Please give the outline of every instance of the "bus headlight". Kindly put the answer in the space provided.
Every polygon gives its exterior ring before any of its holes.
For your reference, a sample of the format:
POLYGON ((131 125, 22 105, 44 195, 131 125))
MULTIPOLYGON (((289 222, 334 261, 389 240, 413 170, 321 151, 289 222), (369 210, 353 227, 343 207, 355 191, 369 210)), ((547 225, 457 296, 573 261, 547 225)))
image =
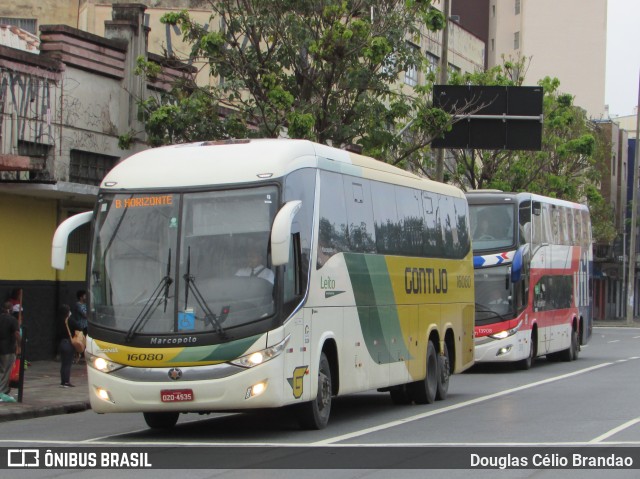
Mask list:
POLYGON ((95 356, 89 353, 86 353, 87 364, 94 369, 106 373, 110 373, 114 371, 124 367, 125 366, 101 357, 95 356))
POLYGON ((231 364, 247 368, 251 368, 270 360, 280 355, 284 350, 290 338, 290 334, 281 342, 273 346, 230 361, 231 364))
POLYGON ((513 335, 519 330, 522 325, 522 319, 514 328, 507 330, 502 331, 498 333, 491 335, 489 335, 490 338, 495 339, 504 339, 513 335))

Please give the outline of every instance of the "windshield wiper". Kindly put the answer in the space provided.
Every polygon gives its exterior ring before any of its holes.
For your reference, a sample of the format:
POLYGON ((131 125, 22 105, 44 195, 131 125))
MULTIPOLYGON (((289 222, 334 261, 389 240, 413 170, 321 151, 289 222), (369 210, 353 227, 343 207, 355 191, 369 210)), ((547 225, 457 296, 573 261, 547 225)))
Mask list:
POLYGON ((160 296, 164 291, 164 310, 166 313, 166 309, 169 295, 169 288, 173 281, 170 275, 171 271, 171 249, 169 249, 169 258, 166 275, 162 278, 158 284, 134 321, 125 338, 125 342, 130 342, 138 331, 142 330, 153 313, 161 303, 160 296))
POLYGON ((191 291, 199 307, 204 311, 205 317, 204 316, 205 325, 210 324, 220 335, 224 336, 225 333, 222 324, 226 319, 229 312, 229 306, 224 306, 221 310, 220 316, 213 313, 195 283, 195 277, 190 274, 190 266, 191 248, 188 246, 187 270, 183 277, 186 284, 185 291, 185 310, 188 306, 188 301, 189 291, 191 291))
MULTIPOLYGON (((489 313, 494 315, 494 317, 497 317, 504 321, 511 319, 506 317, 495 311, 489 307, 480 303, 476 302, 475 305, 475 311, 481 313, 489 313)), ((479 321, 484 321, 491 318, 491 317, 487 318, 484 318, 479 321)), ((477 318, 476 319, 476 325, 479 322, 477 318)), ((511 309, 508 311, 511 312, 511 309)))
POLYGON ((169 288, 173 281, 172 281, 170 276, 171 274, 171 248, 169 248, 167 266, 167 270, 165 278, 168 278, 168 281, 165 282, 164 299, 164 312, 166 313, 167 306, 169 294, 169 288))

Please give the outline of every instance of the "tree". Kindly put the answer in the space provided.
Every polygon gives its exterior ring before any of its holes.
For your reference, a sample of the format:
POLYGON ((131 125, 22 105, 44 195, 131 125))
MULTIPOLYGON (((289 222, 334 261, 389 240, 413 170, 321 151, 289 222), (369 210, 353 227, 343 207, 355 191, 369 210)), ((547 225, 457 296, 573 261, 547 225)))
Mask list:
MULTIPOLYGON (((431 0, 217 0, 210 2, 213 13, 208 29, 194 22, 186 11, 166 14, 161 21, 180 27, 184 39, 191 47, 189 61, 205 61, 217 83, 211 87, 198 87, 193 81, 179 85, 169 93, 141 104, 151 142, 160 143, 226 138, 230 136, 277 137, 284 134, 292 138, 303 138, 340 147, 355 143, 360 144, 366 153, 386 161, 404 166, 412 162, 417 169, 425 166, 425 154, 432 138, 446 126, 450 118, 440 110, 433 109, 425 95, 431 86, 412 88, 399 84, 401 72, 413 69, 420 70, 426 65, 425 55, 408 41, 421 36, 421 25, 433 30, 444 27, 444 16, 431 7, 431 0), (223 110, 224 116, 215 115, 223 110)), ((149 74, 151 65, 146 63, 141 69, 149 74)))
MULTIPOLYGON (((560 83, 558 79, 546 77, 537 83, 543 88, 543 111, 544 119, 541 151, 470 150, 451 150, 455 161, 448 166, 449 178, 464 189, 476 189, 489 188, 515 192, 526 191, 578 202, 587 202, 592 212, 594 238, 603 242, 610 242, 616 234, 612 223, 613 213, 597 188, 607 151, 602 137, 594 134, 594 127, 589 121, 584 110, 574 105, 572 95, 559 92, 560 83)), ((506 61, 501 65, 485 72, 465 75, 455 75, 450 81, 455 84, 519 86, 523 83, 528 59, 520 58, 515 61, 506 61)))

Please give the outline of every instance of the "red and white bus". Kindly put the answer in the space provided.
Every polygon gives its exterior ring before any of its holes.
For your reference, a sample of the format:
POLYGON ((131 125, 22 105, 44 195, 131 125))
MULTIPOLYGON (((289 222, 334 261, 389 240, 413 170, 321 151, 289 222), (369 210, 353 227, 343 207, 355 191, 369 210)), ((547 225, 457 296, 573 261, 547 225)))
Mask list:
POLYGON ((537 356, 546 356, 548 360, 577 360, 581 345, 587 344, 592 332, 592 312, 590 288, 590 275, 592 264, 591 224, 588 208, 584 205, 528 193, 505 193, 493 190, 480 190, 467 193, 470 210, 474 264, 476 308, 475 331, 475 362, 514 362, 520 369, 529 369, 537 356))

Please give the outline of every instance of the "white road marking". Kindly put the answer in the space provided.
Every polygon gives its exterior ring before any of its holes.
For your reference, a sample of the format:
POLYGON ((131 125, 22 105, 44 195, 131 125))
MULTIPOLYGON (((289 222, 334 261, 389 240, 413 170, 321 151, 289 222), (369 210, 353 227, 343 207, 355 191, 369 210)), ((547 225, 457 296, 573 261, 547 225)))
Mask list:
POLYGON ((318 446, 322 446, 362 436, 394 427, 433 416, 449 412, 493 399, 510 394, 554 382, 596 370, 614 364, 610 362, 594 366, 570 373, 554 377, 491 394, 453 405, 398 420, 335 437, 315 442, 314 445, 318 446))
MULTIPOLYGON (((444 442, 374 443, 323 444, 322 447, 346 448, 363 447, 476 447, 506 447, 513 446, 546 447, 581 446, 593 445, 594 441, 586 442, 570 442, 511 442, 507 443, 475 442, 444 442)), ((99 441, 90 443, 91 445, 129 447, 129 446, 150 447, 156 446, 161 447, 201 446, 232 447, 306 447, 311 448, 319 446, 314 443, 287 443, 265 442, 247 443, 231 442, 173 441, 169 442, 147 441, 99 441)), ((65 440, 24 440, 0 439, 0 443, 9 445, 26 444, 36 447, 43 447, 47 445, 66 446, 73 446, 87 441, 65 440)), ((617 445, 640 446, 640 441, 599 441, 597 445, 617 445)))
POLYGON ((262 442, 250 443, 244 442, 158 441, 115 441, 106 439, 128 434, 147 431, 147 429, 140 429, 119 434, 99 437, 78 441, 30 439, 0 439, 0 444, 28 444, 76 445, 80 443, 100 445, 137 446, 234 446, 241 447, 245 446, 262 447, 270 446, 285 447, 314 447, 318 446, 347 447, 380 447, 403 446, 538 446, 578 446, 596 443, 602 445, 619 445, 640 446, 640 441, 606 441, 604 440, 620 431, 640 422, 640 417, 630 421, 588 442, 569 442, 501 443, 433 443, 353 444, 337 444, 338 442, 362 436, 433 416, 452 411, 521 391, 591 372, 621 362, 640 359, 638 355, 614 362, 603 363, 580 370, 501 391, 435 410, 335 437, 311 443, 290 443, 262 442))
POLYGON ((604 440, 616 434, 621 431, 630 427, 640 422, 640 417, 629 421, 591 440, 589 443, 600 443, 604 440))

